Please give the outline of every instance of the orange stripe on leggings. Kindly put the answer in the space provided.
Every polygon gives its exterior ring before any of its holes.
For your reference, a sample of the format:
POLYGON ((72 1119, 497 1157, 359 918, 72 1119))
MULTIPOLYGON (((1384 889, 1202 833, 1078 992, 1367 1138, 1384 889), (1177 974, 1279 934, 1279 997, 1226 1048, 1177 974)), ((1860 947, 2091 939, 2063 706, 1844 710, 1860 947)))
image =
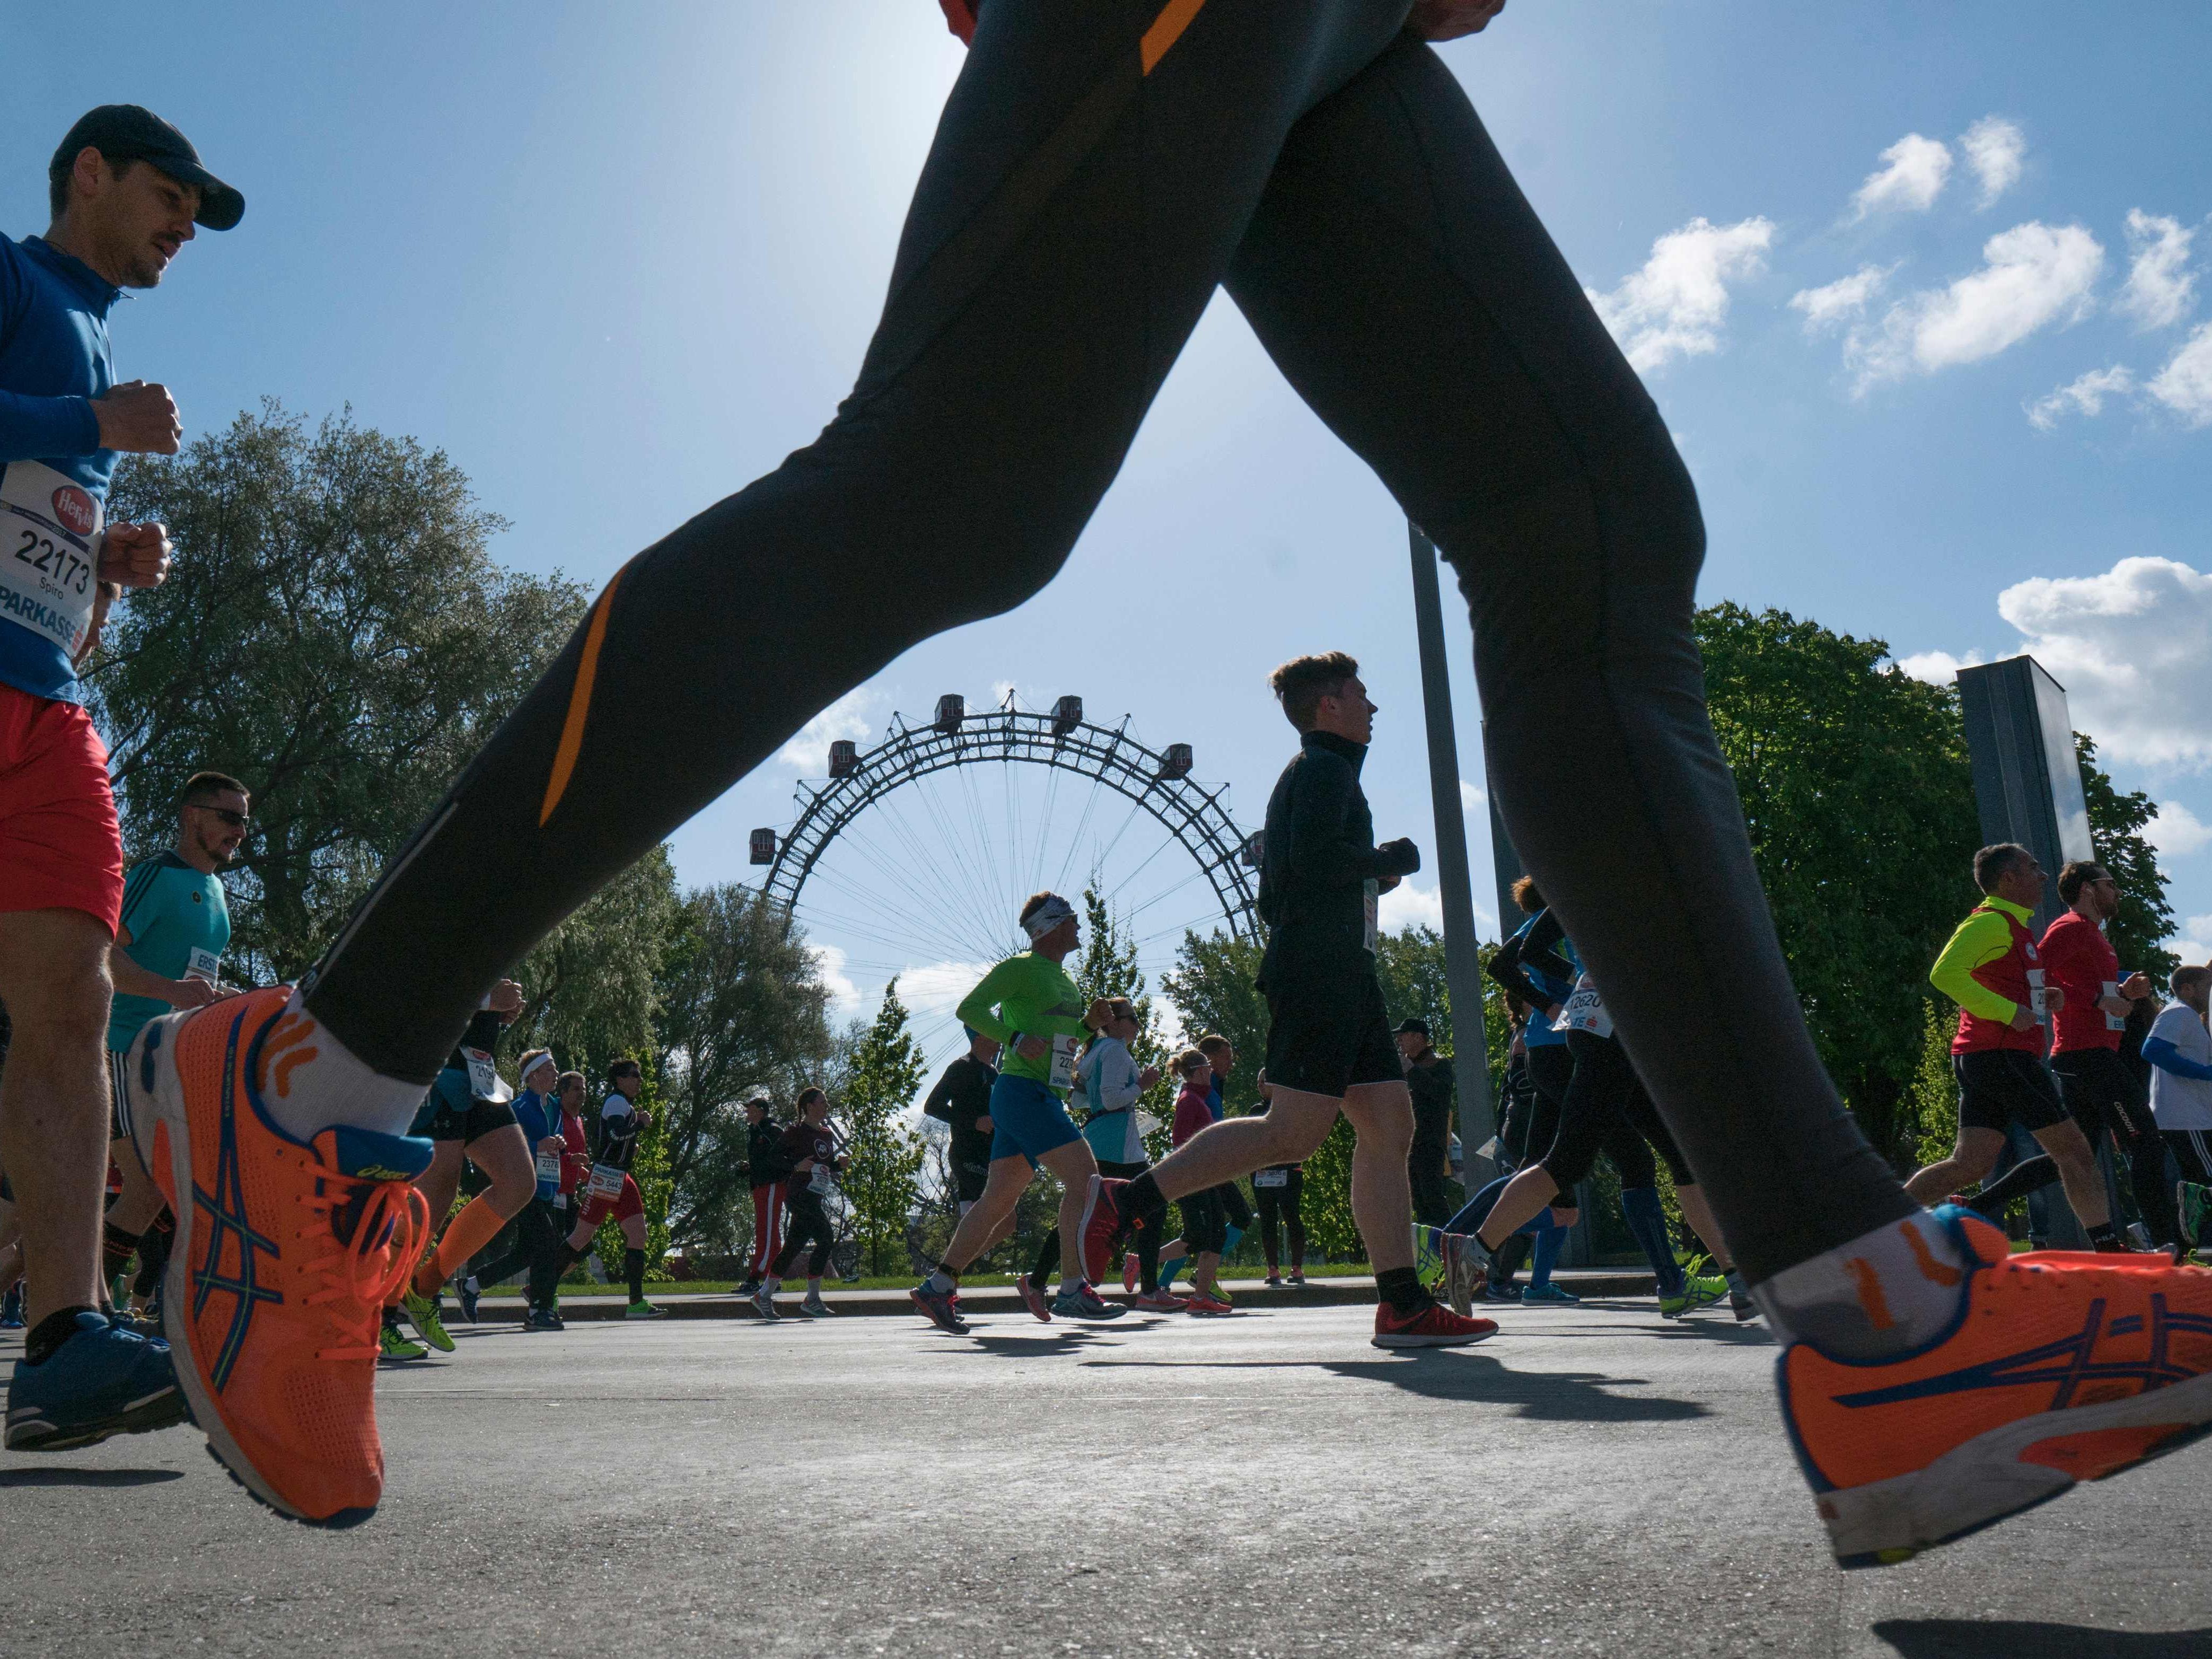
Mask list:
POLYGON ((565 793, 580 749, 611 604, 623 574, 619 570, 594 605, 586 632, 569 704, 560 738, 540 815, 541 827, 549 818, 565 793))
POLYGON ((1169 0, 1140 40, 1140 59, 1142 74, 1148 76, 1160 59, 1180 37, 1204 4, 1206 0, 1169 0))

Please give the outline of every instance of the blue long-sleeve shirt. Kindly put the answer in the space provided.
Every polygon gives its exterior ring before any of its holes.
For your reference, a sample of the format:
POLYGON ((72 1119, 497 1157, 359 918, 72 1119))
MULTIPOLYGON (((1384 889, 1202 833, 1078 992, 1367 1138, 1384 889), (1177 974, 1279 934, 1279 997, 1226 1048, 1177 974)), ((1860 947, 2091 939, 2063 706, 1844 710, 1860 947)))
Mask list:
MULTIPOLYGON (((548 1138, 559 1139, 563 1133, 558 1101, 527 1089, 516 1094, 512 1103, 517 1121, 531 1148, 533 1160, 537 1158, 538 1142, 548 1138)), ((549 1179, 541 1173, 537 1182, 537 1197, 549 1200, 559 1194, 558 1164, 556 1161, 555 1176, 549 1179)))
POLYGON ((2179 1076, 2201 1080, 2212 1080, 2212 1066, 2185 1056, 2171 1042, 2153 1036, 2145 1041, 2142 1048, 2142 1059, 2149 1064, 2179 1076))
MULTIPOLYGON (((94 399, 105 396, 114 382, 106 317, 121 291, 82 262, 33 236, 16 241, 0 235, 0 465, 32 460, 53 469, 104 504, 118 455, 100 447, 94 399)), ((82 692, 68 653, 54 638, 10 613, 11 589, 0 585, 0 682, 42 697, 81 702, 82 692)))

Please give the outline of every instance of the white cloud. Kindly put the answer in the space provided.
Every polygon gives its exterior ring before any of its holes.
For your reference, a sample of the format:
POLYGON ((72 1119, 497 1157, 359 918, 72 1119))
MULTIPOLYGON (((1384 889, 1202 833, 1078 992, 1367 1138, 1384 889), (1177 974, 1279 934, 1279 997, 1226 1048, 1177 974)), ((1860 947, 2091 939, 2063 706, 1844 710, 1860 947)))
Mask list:
POLYGON ((810 944, 805 947, 813 957, 817 973, 830 996, 830 1014, 834 1021, 848 1020, 861 1014, 865 1000, 854 982, 845 971, 848 961, 847 953, 836 945, 810 944))
POLYGON ((2188 917, 2179 931, 2165 943, 2185 963, 2203 963, 2212 961, 2212 914, 2188 917))
POLYGON ((2092 307, 2090 292, 2102 268, 2105 250, 2087 231, 2076 224, 2052 228, 2033 220, 1993 236, 1984 245, 1984 266, 1942 289, 1919 291, 1893 305, 1877 329, 1854 329, 1845 343, 1845 359, 1857 369, 1856 391, 1913 372, 1929 373, 1992 356, 2047 325, 2076 321, 2092 307))
POLYGON ((1942 651, 1927 651, 1896 659, 1898 667, 1910 678, 1938 685, 1950 685, 1960 668, 1978 665, 1983 660, 1978 653, 1971 653, 1963 659, 1942 651))
POLYGON ((2132 256, 2130 273, 2114 309, 2135 319, 2142 329, 2162 328, 2179 321, 2192 307, 2195 276, 2187 266, 2194 231, 2171 216, 2148 215, 2140 209, 2132 209, 2126 218, 2126 233, 2132 256))
POLYGON ((2111 758, 2136 764, 2212 768, 2212 727, 2202 716, 2212 702, 2212 577, 2172 559, 2136 556, 2121 559, 2108 572, 2087 577, 2031 579, 2009 586, 1998 596, 1999 614, 2024 636, 2023 646, 2065 687, 2075 726, 2093 734, 2111 758))
MULTIPOLYGON (((2212 827, 2199 820, 2184 804, 2173 801, 2161 802, 2143 832, 2146 840, 2161 854, 2179 856, 2194 854, 2212 842, 2212 827)), ((2191 919, 2192 930, 2198 921, 2212 921, 2211 917, 2191 919)))
POLYGON ((2212 424, 2212 322, 2199 325, 2146 388, 2151 396, 2179 415, 2192 428, 2212 424))
POLYGON ((1952 153, 1945 143, 1911 132, 1881 153, 1880 159, 1883 165, 1868 176, 1853 197, 1853 220, 1863 220, 1874 212, 1899 210, 1924 211, 1932 207, 1944 186, 1953 164, 1952 153))
POLYGON ((957 1004, 973 990, 994 963, 952 960, 904 968, 898 976, 899 997, 909 1010, 916 1030, 954 1019, 957 1004))
POLYGON ((2094 417, 2101 414, 2106 398, 2130 394, 2137 388, 2133 372, 2123 364, 2087 372, 2073 381, 2026 405, 2028 421, 2040 430, 2051 430, 2057 425, 2060 416, 2070 411, 2094 417))
POLYGON ((1681 228, 1658 237, 1645 264, 1607 295, 1589 290, 1589 297, 1605 324, 1638 370, 1653 370, 1674 359, 1717 351, 1729 304, 1727 283, 1761 274, 1775 227, 1763 216, 1717 227, 1700 216, 1681 228))
POLYGON ((1486 792, 1479 787, 1463 779, 1459 781, 1463 813, 1470 818, 1487 818, 1487 799, 1486 792))
POLYGON ((836 739, 865 739, 872 729, 864 712, 873 705, 877 696, 862 687, 845 695, 813 718, 779 750, 776 758, 781 763, 810 776, 827 774, 829 745, 836 739))
POLYGON ((1790 307, 1804 313, 1806 331, 1812 333, 1838 325, 1863 313, 1869 301, 1881 289, 1894 266, 1885 267, 1869 264, 1862 266, 1856 272, 1820 287, 1801 290, 1788 301, 1790 307))
POLYGON ((1424 888, 1408 878, 1380 897, 1377 917, 1379 929, 1394 933, 1409 927, 1424 927, 1441 933, 1443 927, 1443 908, 1439 890, 1433 886, 1424 888))
POLYGON ((1983 190, 1978 204, 1986 208, 2021 177, 2026 145, 2025 135, 2015 123, 1991 114, 1976 122, 1960 139, 1960 146, 1983 190))

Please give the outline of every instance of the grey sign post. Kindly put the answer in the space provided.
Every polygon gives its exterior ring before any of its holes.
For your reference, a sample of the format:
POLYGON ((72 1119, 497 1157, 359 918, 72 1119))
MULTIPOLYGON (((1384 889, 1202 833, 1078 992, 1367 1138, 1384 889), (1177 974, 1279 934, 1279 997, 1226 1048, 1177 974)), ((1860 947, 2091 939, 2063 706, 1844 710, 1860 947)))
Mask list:
POLYGON ((1436 550, 1420 528, 1408 525, 1436 836, 1437 871, 1443 916, 1447 980, 1451 1002, 1458 1128, 1467 1166, 1464 1183, 1470 1193, 1488 1180, 1492 1166, 1476 1152, 1492 1139, 1496 1128, 1489 1089, 1483 984, 1473 910, 1459 763, 1444 644, 1436 550))
MULTIPOLYGON (((2095 857, 2064 689, 2029 655, 2020 656, 1960 670, 1957 675, 1983 843, 2016 842, 2027 848, 2051 876, 2034 920, 2039 934, 2065 908, 2056 891, 2056 874, 2066 861, 2095 857)), ((2047 1188, 2029 1198, 2032 1233, 2057 1249, 2087 1248, 2076 1218, 2057 1188, 2047 1188)), ((2117 1195, 2107 1155, 2100 1148, 2108 1194, 2117 1195)))

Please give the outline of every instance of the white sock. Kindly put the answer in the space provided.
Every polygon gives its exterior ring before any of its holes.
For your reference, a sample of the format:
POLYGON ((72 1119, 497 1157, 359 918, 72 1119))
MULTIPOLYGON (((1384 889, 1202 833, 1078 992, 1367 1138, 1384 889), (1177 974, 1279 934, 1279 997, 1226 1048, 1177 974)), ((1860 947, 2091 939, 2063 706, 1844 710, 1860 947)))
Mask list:
POLYGON ((1085 1286, 1086 1281, 1079 1274, 1064 1274, 1061 1279, 1060 1294, 1072 1297, 1075 1296, 1085 1286))
POLYGON ((325 1128, 340 1124, 390 1134, 404 1134, 428 1091, 422 1085, 381 1075, 356 1056, 304 1009, 301 994, 296 989, 261 1048, 256 1083, 264 1111, 284 1132, 304 1143, 325 1128))
POLYGON ((1806 1261, 1751 1289, 1770 1328, 1784 1342, 1803 1340, 1838 1358, 1856 1359, 1878 1358, 1917 1347, 1942 1334, 1957 1319, 1966 1270, 1972 1265, 1947 1227, 1932 1213, 1923 1210, 1806 1261))
POLYGON ((783 1281, 771 1274, 763 1280, 763 1293, 772 1299, 781 1287, 783 1281))
POLYGON ((817 1276, 808 1278, 809 1297, 818 1298, 821 1293, 822 1279, 817 1276))

